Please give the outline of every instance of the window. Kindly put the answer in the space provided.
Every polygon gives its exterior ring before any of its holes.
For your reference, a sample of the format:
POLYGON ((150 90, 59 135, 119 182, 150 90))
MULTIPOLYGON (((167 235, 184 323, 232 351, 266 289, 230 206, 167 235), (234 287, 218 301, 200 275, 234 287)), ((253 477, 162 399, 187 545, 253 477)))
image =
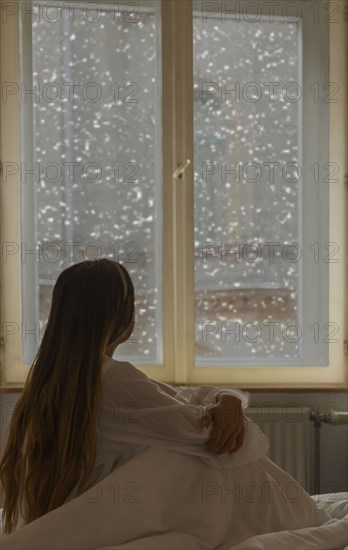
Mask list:
MULTIPOLYGON (((300 137, 303 124, 300 92, 303 88, 301 69, 303 54, 300 18, 289 22, 279 15, 271 22, 268 16, 256 13, 238 21, 232 12, 223 18, 217 10, 205 13, 207 5, 203 3, 194 18, 194 71, 197 76, 195 109, 196 193, 195 223, 197 247, 196 262, 196 320, 198 348, 196 358, 197 364, 298 364, 304 361, 300 345, 304 340, 300 322, 302 310, 301 297, 301 252, 302 248, 300 218, 306 182, 300 177, 301 153, 300 137)), ((328 131, 322 135, 324 149, 327 145, 328 131)), ((314 204, 313 217, 318 215, 314 204)), ((326 312, 323 321, 328 321, 326 312)), ((323 353, 322 360, 328 360, 323 353)))
POLYGON ((138 319, 133 337, 122 346, 128 359, 139 363, 162 364, 161 257, 161 176, 162 172, 161 125, 161 81, 159 40, 160 30, 159 4, 149 2, 136 12, 116 10, 115 5, 98 5, 99 9, 67 3, 58 8, 45 3, 36 3, 30 19, 22 25, 22 72, 34 95, 28 94, 23 105, 23 118, 30 107, 31 117, 21 125, 32 124, 31 139, 22 142, 23 166, 21 182, 22 196, 22 239, 25 258, 22 271, 22 316, 26 327, 32 327, 32 334, 28 333, 23 344, 24 362, 31 363, 35 355, 49 312, 53 287, 60 272, 71 264, 84 259, 105 256, 125 263, 134 281, 138 319), (31 34, 31 48, 26 48, 27 35, 31 34))
POLYGON ((130 3, 24 2, 2 8, 2 26, 20 61, 12 66, 2 58, 5 83, 2 90, 3 126, 18 118, 18 125, 3 148, 3 200, 16 216, 5 213, 3 224, 3 331, 5 382, 22 382, 37 349, 48 315, 52 289, 59 272, 74 262, 103 255, 124 262, 135 283, 137 320, 133 337, 118 350, 117 357, 132 361, 154 377, 170 382, 197 384, 332 386, 344 384, 344 309, 337 298, 343 294, 344 272, 344 109, 344 22, 341 4, 299 2, 225 2, 144 0, 130 3))

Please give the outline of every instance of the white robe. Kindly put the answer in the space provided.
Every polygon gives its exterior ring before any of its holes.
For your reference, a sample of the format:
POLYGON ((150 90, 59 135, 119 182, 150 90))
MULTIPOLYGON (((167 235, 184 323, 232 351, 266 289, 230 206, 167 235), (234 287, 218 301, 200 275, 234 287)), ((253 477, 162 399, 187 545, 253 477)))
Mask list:
POLYGON ((209 451, 204 445, 213 426, 202 428, 202 419, 207 407, 216 403, 218 394, 224 392, 237 396, 241 401, 244 409, 248 406, 250 394, 239 389, 221 388, 207 385, 196 388, 180 386, 175 387, 152 379, 130 363, 117 361, 109 357, 105 356, 102 368, 102 380, 103 388, 101 404, 101 416, 98 425, 97 456, 95 469, 86 485, 89 486, 102 478, 148 446, 181 452, 199 457, 207 463, 219 468, 229 468, 232 464, 236 465, 254 460, 268 451, 269 441, 254 423, 248 423, 243 450, 234 455, 217 455, 209 451))
MULTIPOLYGON (((183 550, 191 548, 208 549, 229 549, 241 544, 251 537, 285 530, 298 531, 330 523, 330 515, 317 505, 300 485, 265 456, 269 445, 268 440, 258 427, 245 416, 245 437, 243 447, 236 453, 217 455, 204 446, 214 425, 203 427, 201 421, 208 405, 215 404, 217 393, 228 390, 241 398, 244 408, 248 405, 248 394, 240 390, 203 386, 199 388, 176 388, 152 380, 132 365, 105 358, 103 369, 103 392, 98 433, 96 467, 87 485, 90 489, 75 499, 73 491, 64 505, 21 528, 12 535, 1 540, 1 550, 31 549, 36 550, 100 549, 108 547, 115 549, 183 550)), ((325 539, 322 544, 314 534, 315 545, 302 548, 343 548, 344 526, 328 527, 337 533, 331 547, 325 539)))

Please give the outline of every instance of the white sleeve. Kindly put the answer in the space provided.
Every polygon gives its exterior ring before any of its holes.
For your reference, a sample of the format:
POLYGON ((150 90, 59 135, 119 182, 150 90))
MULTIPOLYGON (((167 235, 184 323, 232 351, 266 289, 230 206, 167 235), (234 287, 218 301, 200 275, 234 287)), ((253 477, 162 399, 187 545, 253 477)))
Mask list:
POLYGON ((202 404, 194 404, 180 401, 168 393, 146 375, 131 364, 124 364, 122 370, 109 368, 105 379, 101 423, 103 436, 112 448, 113 442, 118 449, 120 443, 125 444, 160 448, 197 456, 209 464, 218 468, 230 468, 253 461, 264 455, 268 447, 268 440, 257 427, 246 419, 245 423, 246 431, 243 447, 236 453, 218 455, 209 450, 205 444, 209 438, 213 425, 206 427, 202 426, 202 418, 207 408, 202 404))
POLYGON ((173 397, 183 402, 199 405, 199 404, 207 406, 215 404, 217 397, 220 393, 230 393, 242 401, 242 408, 246 409, 249 403, 250 397, 249 393, 236 388, 224 388, 207 385, 204 385, 199 387, 177 386, 173 386, 166 383, 157 381, 158 380, 148 379, 155 383, 164 391, 173 397))

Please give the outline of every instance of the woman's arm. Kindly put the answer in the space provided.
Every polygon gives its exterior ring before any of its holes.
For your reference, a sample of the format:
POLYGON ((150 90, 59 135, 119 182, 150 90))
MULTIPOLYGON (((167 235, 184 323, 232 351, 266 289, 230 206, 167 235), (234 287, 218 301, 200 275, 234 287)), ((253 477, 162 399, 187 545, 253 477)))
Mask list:
POLYGON ((241 400, 243 409, 246 409, 249 403, 250 395, 249 393, 236 388, 218 387, 208 385, 204 385, 199 387, 175 386, 149 378, 152 382, 157 384, 161 390, 162 390, 173 397, 183 402, 199 405, 199 404, 207 406, 215 404, 218 400, 218 396, 222 393, 230 394, 241 400))
POLYGON ((227 468, 250 462, 264 455, 268 447, 268 440, 257 427, 246 420, 245 443, 238 453, 218 455, 208 449, 205 445, 210 436, 212 426, 207 427, 202 425, 202 420, 207 408, 201 404, 197 405, 180 401, 168 393, 145 374, 129 363, 122 363, 108 369, 104 379, 101 426, 103 440, 110 446, 114 444, 116 450, 122 444, 151 446, 198 456, 214 466, 220 468, 227 468), (250 437, 252 431, 254 437, 250 437))

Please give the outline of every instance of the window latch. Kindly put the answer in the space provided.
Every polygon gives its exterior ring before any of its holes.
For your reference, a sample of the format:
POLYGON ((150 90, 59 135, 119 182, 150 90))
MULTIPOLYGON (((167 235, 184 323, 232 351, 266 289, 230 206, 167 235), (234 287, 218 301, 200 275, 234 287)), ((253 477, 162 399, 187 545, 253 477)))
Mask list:
POLYGON ((187 160, 183 163, 179 164, 179 165, 173 174, 173 178, 178 179, 182 179, 184 173, 187 167, 191 164, 191 160, 189 159, 185 159, 187 160))

